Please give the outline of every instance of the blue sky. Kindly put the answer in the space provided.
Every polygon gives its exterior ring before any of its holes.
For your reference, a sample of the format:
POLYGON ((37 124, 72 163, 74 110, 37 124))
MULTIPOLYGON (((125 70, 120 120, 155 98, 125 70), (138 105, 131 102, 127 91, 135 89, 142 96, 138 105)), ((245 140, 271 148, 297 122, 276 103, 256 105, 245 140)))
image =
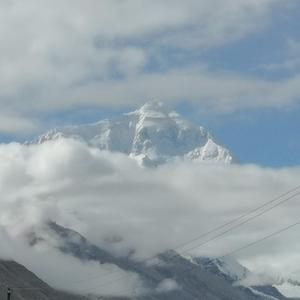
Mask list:
POLYGON ((299 165, 300 139, 299 129, 300 125, 300 40, 299 1, 264 0, 162 1, 142 1, 129 0, 122 2, 111 0, 91 1, 88 6, 83 0, 75 2, 67 0, 40 5, 37 1, 31 0, 25 6, 21 3, 0 3, 2 17, 5 25, 1 30, 3 45, 0 49, 1 58, 0 79, 0 141, 6 143, 12 141, 24 141, 49 128, 62 124, 91 122, 101 118, 114 116, 141 105, 148 100, 157 99, 176 109, 186 117, 210 129, 217 139, 231 150, 239 162, 275 167, 299 165), (6 32, 16 32, 13 36, 6 32))
POLYGON ((183 114, 194 121, 205 125, 213 134, 217 141, 224 145, 231 150, 236 160, 240 163, 254 163, 262 166, 275 167, 296 166, 300 165, 300 159, 299 155, 300 151, 299 133, 300 123, 299 119, 300 111, 299 106, 292 110, 274 109, 267 109, 245 110, 231 114, 220 116, 195 114, 191 108, 187 108, 183 109, 183 114))

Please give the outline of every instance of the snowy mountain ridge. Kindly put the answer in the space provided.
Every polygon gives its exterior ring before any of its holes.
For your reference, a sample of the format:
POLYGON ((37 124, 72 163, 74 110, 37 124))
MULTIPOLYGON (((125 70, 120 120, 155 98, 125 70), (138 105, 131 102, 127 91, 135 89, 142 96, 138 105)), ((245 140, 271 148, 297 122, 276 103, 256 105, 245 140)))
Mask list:
POLYGON ((220 276, 226 280, 232 283, 236 283, 241 281, 248 277, 251 272, 231 257, 225 257, 221 259, 220 258, 198 257, 191 257, 190 260, 197 265, 201 266, 208 271, 220 276))
POLYGON ((40 143, 61 138, 73 138, 81 140, 85 142, 89 145, 107 151, 124 153, 137 160, 141 165, 148 166, 156 166, 174 160, 179 159, 206 162, 212 162, 230 164, 232 161, 232 156, 229 151, 215 142, 210 133, 206 131, 203 127, 195 125, 181 117, 180 115, 173 111, 168 111, 161 102, 148 102, 138 109, 132 112, 126 113, 121 116, 114 119, 107 119, 91 124, 77 125, 57 127, 43 134, 31 143, 40 143))

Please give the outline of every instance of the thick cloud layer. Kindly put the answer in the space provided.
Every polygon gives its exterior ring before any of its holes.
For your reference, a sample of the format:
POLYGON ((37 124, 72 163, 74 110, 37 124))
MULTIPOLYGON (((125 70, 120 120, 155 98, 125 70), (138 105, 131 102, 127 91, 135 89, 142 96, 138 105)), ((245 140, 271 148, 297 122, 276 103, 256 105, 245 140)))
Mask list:
MULTIPOLYGON (((87 274, 103 274, 117 267, 106 265, 101 267, 95 263, 84 264, 73 258, 68 258, 49 246, 30 248, 25 237, 33 228, 39 232, 47 221, 52 220, 62 225, 75 229, 94 243, 119 255, 127 255, 131 249, 135 250, 134 259, 141 259, 186 242, 203 233, 236 217, 298 185, 300 168, 272 169, 264 169, 253 165, 237 166, 228 166, 180 162, 155 169, 140 168, 132 159, 120 154, 103 152, 93 149, 78 141, 62 139, 38 145, 26 146, 18 144, 0 145, 0 225, 1 257, 14 259, 26 265, 54 285, 79 291, 92 289, 93 285, 71 285, 74 281, 87 278, 87 274), (44 255, 49 258, 49 262, 45 262, 44 255)), ((233 231, 221 239, 214 241, 192 251, 193 254, 221 256, 252 241, 299 220, 299 197, 295 197, 272 211, 233 231)), ((241 252, 235 256, 252 269, 267 270, 269 274, 275 274, 300 279, 300 268, 293 262, 299 259, 300 244, 297 238, 298 228, 294 229, 241 252)), ((142 288, 134 274, 126 274, 123 285, 128 294, 128 286, 142 288)), ((121 284, 119 294, 123 293, 121 284)), ((187 248, 183 247, 178 250, 183 251, 187 248)))

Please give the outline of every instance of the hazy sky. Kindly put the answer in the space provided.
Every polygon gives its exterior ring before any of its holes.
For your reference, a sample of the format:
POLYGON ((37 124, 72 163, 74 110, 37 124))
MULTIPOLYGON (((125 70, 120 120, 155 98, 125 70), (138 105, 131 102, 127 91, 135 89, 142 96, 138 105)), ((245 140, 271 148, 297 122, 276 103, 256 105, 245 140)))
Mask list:
POLYGON ((13 140, 23 141, 53 126, 64 123, 78 123, 91 121, 132 109, 151 99, 160 100, 196 122, 209 128, 218 139, 231 150, 239 161, 271 166, 300 165, 299 154, 300 147, 299 130, 300 63, 299 0, 212 0, 208 1, 190 0, 182 1, 172 0, 158 1, 135 0, 47 1, 30 0, 25 2, 0 0, 1 21, 0 72, 0 141, 5 142, 13 140))

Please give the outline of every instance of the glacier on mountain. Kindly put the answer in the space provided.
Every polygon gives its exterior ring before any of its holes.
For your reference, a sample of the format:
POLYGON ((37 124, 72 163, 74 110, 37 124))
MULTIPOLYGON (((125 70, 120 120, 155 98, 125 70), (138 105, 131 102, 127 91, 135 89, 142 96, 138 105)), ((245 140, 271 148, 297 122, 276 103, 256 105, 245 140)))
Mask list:
POLYGON ((230 164, 233 159, 231 153, 225 148, 217 144, 210 134, 203 127, 193 124, 175 112, 167 110, 161 102, 148 102, 139 109, 132 112, 126 113, 119 117, 112 119, 107 119, 91 124, 77 125, 57 127, 43 134, 31 143, 40 143, 61 138, 72 138, 80 140, 93 147, 113 152, 121 152, 137 160, 141 165, 148 166, 156 166, 171 161, 180 159, 189 161, 212 162, 230 164))

